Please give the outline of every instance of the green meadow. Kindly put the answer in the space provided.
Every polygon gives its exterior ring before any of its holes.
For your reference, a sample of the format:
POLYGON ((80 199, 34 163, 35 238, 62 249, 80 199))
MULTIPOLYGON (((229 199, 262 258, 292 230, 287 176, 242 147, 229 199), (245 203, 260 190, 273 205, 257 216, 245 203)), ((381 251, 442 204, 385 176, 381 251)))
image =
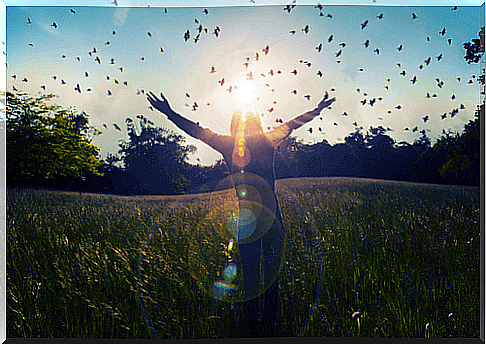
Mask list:
MULTIPOLYGON (((220 278, 221 267, 229 260, 227 245, 230 236, 225 229, 229 213, 234 205, 234 198, 226 191, 210 194, 171 196, 122 196, 13 188, 7 188, 7 271, 7 337, 94 338, 226 338, 247 336, 247 330, 239 320, 242 314, 241 303, 219 301, 211 296, 211 284, 220 278)), ((302 178, 278 180, 277 190, 286 232, 285 246, 279 277, 280 286, 277 330, 278 336, 432 338, 463 338, 480 337, 480 189, 476 187, 449 186, 351 178, 302 178)), ((237 244, 232 252, 237 255, 237 244)))

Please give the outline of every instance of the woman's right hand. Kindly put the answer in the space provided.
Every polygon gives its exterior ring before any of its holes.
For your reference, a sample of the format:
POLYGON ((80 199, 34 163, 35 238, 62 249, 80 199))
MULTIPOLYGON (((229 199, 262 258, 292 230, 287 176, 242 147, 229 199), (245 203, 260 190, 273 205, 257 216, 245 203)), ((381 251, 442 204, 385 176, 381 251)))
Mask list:
POLYGON ((168 115, 173 112, 167 100, 162 93, 160 94, 162 99, 161 101, 154 93, 150 91, 147 95, 147 99, 152 106, 153 107, 163 113, 167 115, 168 115))

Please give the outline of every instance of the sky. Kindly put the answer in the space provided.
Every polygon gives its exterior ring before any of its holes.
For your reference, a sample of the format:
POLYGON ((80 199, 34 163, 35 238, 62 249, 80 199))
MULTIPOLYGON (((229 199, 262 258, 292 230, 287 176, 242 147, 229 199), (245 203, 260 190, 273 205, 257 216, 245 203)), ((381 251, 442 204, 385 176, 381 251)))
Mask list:
POLYGON ((187 143, 198 146, 198 152, 190 156, 189 162, 209 165, 221 158, 219 153, 181 131, 160 112, 151 110, 143 92, 164 93, 174 111, 217 133, 228 135, 231 117, 235 111, 258 113, 267 132, 277 124, 276 119, 287 121, 315 107, 326 91, 337 101, 312 121, 291 134, 307 143, 319 142, 325 139, 333 145, 361 126, 365 133, 371 126, 389 128, 388 134, 398 142, 418 139, 424 129, 433 142, 446 130, 461 132, 465 123, 474 118, 475 106, 481 102, 480 87, 475 77, 481 75, 479 64, 466 64, 463 43, 477 37, 479 29, 484 25, 484 8, 479 1, 456 1, 450 4, 446 2, 404 1, 398 6, 390 1, 360 1, 358 5, 341 5, 350 2, 338 1, 319 10, 314 2, 299 1, 290 12, 285 10, 286 2, 234 1, 228 6, 228 1, 153 1, 149 2, 118 0, 116 5, 109 0, 102 6, 93 6, 95 1, 42 1, 42 7, 32 1, 6 1, 6 37, 1 39, 6 54, 6 90, 16 88, 33 96, 40 92, 57 94, 54 103, 88 113, 91 124, 103 132, 92 140, 100 148, 101 158, 117 152, 119 140, 128 139, 124 120, 142 114, 159 127, 165 127, 183 135, 187 143), (200 24, 203 30, 198 41, 194 40, 200 24), (185 42, 184 35, 188 29, 191 37, 185 42), (221 29, 217 37, 213 32, 217 25, 221 29), (460 110, 452 119, 451 112, 455 109, 460 110), (123 130, 116 131, 114 123, 123 130), (81 93, 74 89, 79 84, 81 93))

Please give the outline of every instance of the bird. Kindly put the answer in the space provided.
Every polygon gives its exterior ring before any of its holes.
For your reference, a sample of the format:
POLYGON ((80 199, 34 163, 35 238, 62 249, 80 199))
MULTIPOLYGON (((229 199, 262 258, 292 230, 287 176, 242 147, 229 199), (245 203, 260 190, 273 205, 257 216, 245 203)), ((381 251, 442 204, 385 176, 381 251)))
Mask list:
POLYGON ((442 59, 443 55, 444 54, 441 54, 437 56, 437 60, 440 61, 442 59))
POLYGON ((421 71, 424 67, 421 63, 418 68, 419 68, 421 71))
POLYGON ((441 115, 441 118, 442 120, 446 118, 447 117, 447 113, 445 113, 441 115))
POLYGON ((465 109, 465 105, 463 104, 461 104, 460 107, 460 109, 465 109))
POLYGON ((305 98, 308 100, 310 100, 311 96, 309 95, 304 95, 304 99, 305 98))
POLYGON ((418 18, 416 14, 414 13, 412 13, 412 20, 417 19, 418 18))
POLYGON ((401 110, 401 105, 398 105, 394 107, 399 110, 400 108, 401 110))
POLYGON ((209 13, 207 9, 204 9, 203 12, 203 14, 204 12, 207 16, 208 14, 209 13))
POLYGON ((455 100, 456 96, 453 94, 451 97, 452 100, 455 100))
POLYGON ((372 106, 373 106, 376 101, 376 98, 373 98, 373 99, 369 101, 369 105, 372 106))
POLYGON ((113 123, 114 128, 119 131, 121 131, 121 128, 115 123, 113 123))
POLYGON ((119 84, 119 81, 116 79, 114 79, 115 84, 119 84))
POLYGON ((382 19, 383 17, 383 13, 379 14, 377 17, 378 19, 382 19))
POLYGON ((286 12, 291 13, 292 9, 297 5, 294 4, 292 5, 286 5, 284 9, 284 11, 288 11, 286 12))
POLYGON ((25 76, 22 80, 22 82, 28 82, 28 80, 25 76))
POLYGON ((415 84, 417 80, 417 78, 415 75, 411 80, 412 84, 415 84))
POLYGON ((267 55, 268 55, 270 47, 269 46, 268 44, 263 50, 262 48, 262 52, 266 53, 264 54, 267 55))
POLYGON ((309 30, 309 25, 306 25, 305 27, 301 29, 301 30, 305 32, 305 34, 308 34, 309 30))
POLYGON ((74 89, 74 90, 79 92, 80 94, 81 92, 81 91, 79 83, 78 83, 74 89))
POLYGON ((32 46, 33 46, 33 43, 30 43, 27 45, 32 46))
POLYGON ((310 128, 308 129, 308 130, 311 135, 313 130, 314 129, 310 128))
POLYGON ((323 76, 322 72, 319 70, 317 73, 318 76, 321 77, 323 76))
POLYGON ((461 77, 459 77, 455 78, 458 80, 459 83, 461 81, 461 77))
POLYGON ((338 45, 342 47, 342 48, 346 47, 346 43, 343 42, 338 45))
POLYGON ((404 69, 400 74, 400 75, 405 76, 406 75, 406 71, 404 69))
POLYGON ((297 95, 297 90, 294 90, 290 93, 292 93, 296 95, 297 95))
POLYGON ((114 31, 112 31, 112 35, 115 35, 117 33, 114 31))
POLYGON ((444 36, 446 32, 446 28, 444 27, 440 32, 439 30, 439 34, 443 36, 444 36))
POLYGON ((422 118, 424 122, 425 124, 429 118, 429 116, 427 115, 422 118))
POLYGON ((72 9, 70 9, 70 11, 71 13, 75 14, 75 11, 72 9))
POLYGON ((103 124, 103 127, 107 129, 107 125, 105 124, 103 124))
POLYGON ((109 80, 110 80, 110 78, 107 74, 106 79, 109 80))
POLYGON ((401 45, 396 49, 399 51, 401 51, 403 49, 403 45, 401 45))
POLYGON ((318 50, 319 54, 322 50, 322 48, 323 46, 321 42, 316 48, 316 50, 318 50))
POLYGON ((294 73, 292 74, 297 75, 298 73, 299 72, 295 69, 290 73, 294 73))
POLYGON ((187 42, 187 41, 190 37, 190 33, 189 29, 185 32, 184 37, 185 41, 187 42))
POLYGON ((457 6, 455 6, 451 9, 453 10, 457 10, 457 6))
POLYGON ((140 60, 143 61, 146 59, 144 57, 140 57, 140 60))
POLYGON ((332 15, 328 13, 326 16, 326 18, 328 18, 332 19, 332 15))
POLYGON ((366 47, 365 48, 369 47, 370 43, 370 40, 368 39, 362 44, 366 47))
POLYGON ((57 27, 57 26, 56 22, 54 22, 50 25, 56 29, 57 27))
POLYGON ((340 56, 342 54, 342 50, 339 50, 335 55, 336 58, 340 56))
POLYGON ((108 95, 112 95, 112 93, 109 89, 107 92, 108 95))
POLYGON ((111 58, 110 60, 110 64, 115 64, 114 59, 115 58, 111 58))
POLYGON ((289 31, 290 34, 295 35, 296 31, 294 30, 289 31))
POLYGON ((44 85, 39 86, 42 88, 40 89, 46 90, 46 86, 44 85))
POLYGON ((427 66, 429 65, 431 61, 431 57, 429 57, 425 60, 424 61, 427 66))
POLYGON ((364 21, 366 22, 361 23, 361 29, 363 29, 367 26, 369 21, 367 20, 364 21))
POLYGON ((148 36, 151 37, 152 37, 152 36, 151 32, 147 32, 148 36))
POLYGON ((380 51, 377 47, 374 51, 375 52, 379 55, 380 51))
POLYGON ((418 126, 417 126, 413 128, 412 131, 414 132, 418 131, 418 126))
POLYGON ((216 26, 213 32, 213 35, 214 33, 217 38, 220 32, 220 30, 219 26, 216 26))
POLYGON ((28 20, 27 24, 32 24, 31 20, 29 17, 28 20))
POLYGON ((427 41, 430 41, 430 37, 427 37, 427 41))
POLYGON ((363 72, 364 72, 364 69, 363 68, 359 68, 358 71, 363 72))
POLYGON ((101 60, 100 60, 99 56, 96 56, 95 61, 99 63, 100 64, 101 64, 101 60))
POLYGON ((328 38, 328 42, 331 43, 333 40, 333 35, 331 34, 328 38))
POLYGON ((195 110, 199 107, 198 106, 197 102, 194 102, 193 106, 192 104, 193 110, 193 111, 197 111, 195 110))
POLYGON ((365 105, 367 100, 365 99, 361 101, 360 101, 362 105, 365 105))
POLYGON ((66 83, 62 78, 61 80, 61 84, 65 85, 66 83))
POLYGON ((61 58, 64 58, 62 59, 66 58, 66 55, 62 55, 61 58))
POLYGON ((451 45, 452 41, 453 40, 449 38, 448 40, 447 40, 449 45, 451 45))
POLYGON ((428 93, 427 91, 426 98, 431 98, 429 91, 428 93))
POLYGON ((215 73, 216 71, 215 67, 213 66, 212 65, 210 73, 215 73))
POLYGON ((218 82, 222 87, 225 81, 225 78, 222 78, 222 80, 219 80, 218 82))

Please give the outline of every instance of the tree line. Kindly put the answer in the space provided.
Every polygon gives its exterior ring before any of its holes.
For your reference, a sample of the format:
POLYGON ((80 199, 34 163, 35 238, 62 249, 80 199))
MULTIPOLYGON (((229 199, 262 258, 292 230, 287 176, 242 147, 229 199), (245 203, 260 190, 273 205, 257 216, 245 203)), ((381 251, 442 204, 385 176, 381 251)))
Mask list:
MULTIPOLYGON (((7 114, 6 119, 6 175, 7 185, 17 185, 133 195, 138 194, 178 194, 211 191, 218 182, 229 173, 222 159, 209 166, 188 164, 189 155, 198 151, 194 145, 185 145, 185 137, 165 128, 157 127, 143 115, 137 115, 139 130, 131 117, 125 120, 129 139, 119 142, 119 152, 101 160, 97 147, 92 143, 93 137, 100 134, 99 130, 89 125, 89 116, 84 112, 78 113, 72 108, 66 109, 49 103, 56 96, 52 94, 34 97, 18 91, 6 93, 7 114)), ((426 131, 422 131, 422 136, 411 143, 397 142, 387 134, 388 130, 382 127, 371 127, 365 132, 360 129, 347 135, 342 143, 331 144, 326 140, 312 144, 306 144, 291 136, 277 147, 275 172, 277 178, 344 176, 432 183, 480 186, 481 145, 480 126, 484 118, 484 102, 476 109, 474 119, 465 124, 462 133, 446 132, 432 145, 426 131)), ((484 51, 484 26, 476 39, 464 44, 466 63, 478 63, 484 51)), ((484 68, 478 79, 484 90, 484 68)))

